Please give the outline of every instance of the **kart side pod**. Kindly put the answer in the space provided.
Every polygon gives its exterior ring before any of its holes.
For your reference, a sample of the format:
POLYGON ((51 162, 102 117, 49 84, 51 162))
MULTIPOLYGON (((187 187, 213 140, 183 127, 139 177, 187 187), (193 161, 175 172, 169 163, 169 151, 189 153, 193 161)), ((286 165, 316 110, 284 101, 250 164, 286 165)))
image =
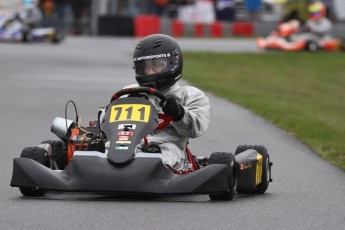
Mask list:
POLYGON ((237 179, 237 190, 244 191, 250 191, 254 189, 257 185, 261 183, 262 178, 263 162, 263 156, 253 149, 249 149, 243 152, 242 152, 235 156, 236 161, 237 179))

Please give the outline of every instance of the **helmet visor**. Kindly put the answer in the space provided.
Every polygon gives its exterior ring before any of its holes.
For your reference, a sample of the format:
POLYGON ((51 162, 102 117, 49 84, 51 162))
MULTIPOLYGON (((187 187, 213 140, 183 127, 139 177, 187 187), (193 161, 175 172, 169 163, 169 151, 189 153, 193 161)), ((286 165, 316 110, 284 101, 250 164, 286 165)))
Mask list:
POLYGON ((145 60, 136 61, 134 62, 135 70, 136 74, 143 75, 152 75, 162 73, 167 71, 168 69, 168 58, 167 58, 163 57, 165 58, 160 58, 145 60))

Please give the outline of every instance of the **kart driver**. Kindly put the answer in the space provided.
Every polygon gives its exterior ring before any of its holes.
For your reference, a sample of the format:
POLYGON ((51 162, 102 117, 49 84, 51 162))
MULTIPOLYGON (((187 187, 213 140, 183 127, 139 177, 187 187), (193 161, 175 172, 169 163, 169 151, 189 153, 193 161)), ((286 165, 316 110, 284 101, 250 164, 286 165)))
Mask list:
POLYGON ((11 23, 14 21, 19 21, 22 23, 23 27, 23 31, 27 32, 33 29, 34 28, 41 22, 42 16, 41 12, 37 5, 37 0, 23 0, 22 3, 22 7, 15 13, 11 17, 7 19, 6 23, 4 24, 4 28, 5 28, 11 23))
POLYGON ((154 132, 147 136, 148 142, 146 147, 143 141, 137 148, 137 151, 148 152, 161 152, 163 162, 177 170, 183 170, 188 167, 185 152, 186 146, 189 138, 195 138, 204 134, 208 126, 210 117, 210 105, 208 97, 200 90, 191 86, 182 86, 177 82, 182 78, 183 60, 183 56, 180 48, 176 40, 169 36, 161 34, 154 34, 141 39, 136 46, 133 56, 134 66, 137 84, 130 85, 125 87, 126 88, 142 86, 151 87, 161 91, 166 97, 165 101, 159 103, 159 99, 154 96, 149 96, 149 100, 157 108, 158 112, 162 112, 173 117, 171 123, 165 128, 154 132))
POLYGON ((310 14, 310 16, 305 25, 308 31, 319 37, 323 37, 329 34, 330 31, 332 27, 332 23, 329 19, 325 17, 326 13, 326 9, 325 5, 321 2, 317 1, 318 2, 311 3, 308 8, 308 10, 310 14))
POLYGON ((39 1, 35 0, 23 0, 23 6, 19 13, 19 17, 24 26, 25 31, 26 30, 30 30, 36 27, 40 22, 42 18, 42 15, 40 10, 37 5, 39 1))

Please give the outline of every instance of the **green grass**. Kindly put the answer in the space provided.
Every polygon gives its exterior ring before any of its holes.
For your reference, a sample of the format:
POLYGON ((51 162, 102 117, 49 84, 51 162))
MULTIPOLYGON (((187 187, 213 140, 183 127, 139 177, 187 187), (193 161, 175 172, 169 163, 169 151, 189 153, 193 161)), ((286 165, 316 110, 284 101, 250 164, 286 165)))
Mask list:
POLYGON ((280 127, 306 144, 322 157, 345 170, 345 53, 280 53, 258 54, 227 54, 205 53, 184 53, 184 78, 196 86, 207 91, 213 92, 214 94, 246 107, 280 127))

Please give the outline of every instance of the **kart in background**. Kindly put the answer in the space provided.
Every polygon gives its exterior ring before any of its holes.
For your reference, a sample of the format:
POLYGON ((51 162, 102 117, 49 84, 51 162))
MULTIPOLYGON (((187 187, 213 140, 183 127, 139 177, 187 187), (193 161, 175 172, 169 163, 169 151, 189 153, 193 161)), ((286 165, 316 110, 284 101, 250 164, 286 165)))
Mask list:
POLYGON ((314 52, 317 51, 337 51, 344 50, 344 42, 340 40, 331 37, 317 38, 310 34, 296 34, 293 38, 287 39, 286 38, 274 35, 271 35, 265 38, 261 37, 257 38, 257 46, 262 49, 272 49, 284 51, 301 51, 305 50, 314 52))
POLYGON ((269 36, 265 37, 261 37, 257 38, 257 46, 262 49, 270 49, 286 51, 299 51, 306 50, 314 52, 317 51, 336 51, 345 49, 345 44, 342 40, 334 38, 331 36, 319 36, 314 34, 310 32, 304 27, 300 27, 299 23, 294 20, 291 22, 287 22, 280 25, 277 30, 271 32, 269 36))
POLYGON ((20 158, 15 158, 13 162, 13 171, 11 186, 18 187, 24 196, 42 196, 48 191, 81 192, 147 195, 161 196, 169 195, 206 194, 213 200, 232 200, 235 193, 253 193, 260 194, 266 191, 271 180, 271 163, 269 154, 264 146, 255 146, 243 145, 238 147, 235 153, 215 152, 209 157, 196 157, 186 146, 186 154, 188 161, 188 168, 182 171, 177 170, 163 163, 161 153, 145 152, 136 152, 137 145, 142 139, 147 146, 147 135, 170 124, 172 117, 159 113, 152 103, 142 95, 153 95, 164 101, 165 97, 162 93, 154 89, 145 87, 140 87, 120 90, 114 94, 103 116, 98 115, 98 119, 90 122, 88 127, 82 127, 77 113, 76 122, 62 118, 56 118, 53 123, 51 129, 60 139, 44 141, 38 147, 28 147, 23 149, 20 158))
POLYGON ((38 42, 49 41, 53 43, 60 43, 65 38, 64 33, 56 28, 52 27, 42 28, 29 28, 31 29, 26 28, 18 16, 14 16, 14 13, 6 13, 0 14, 0 41, 5 41, 38 42))

